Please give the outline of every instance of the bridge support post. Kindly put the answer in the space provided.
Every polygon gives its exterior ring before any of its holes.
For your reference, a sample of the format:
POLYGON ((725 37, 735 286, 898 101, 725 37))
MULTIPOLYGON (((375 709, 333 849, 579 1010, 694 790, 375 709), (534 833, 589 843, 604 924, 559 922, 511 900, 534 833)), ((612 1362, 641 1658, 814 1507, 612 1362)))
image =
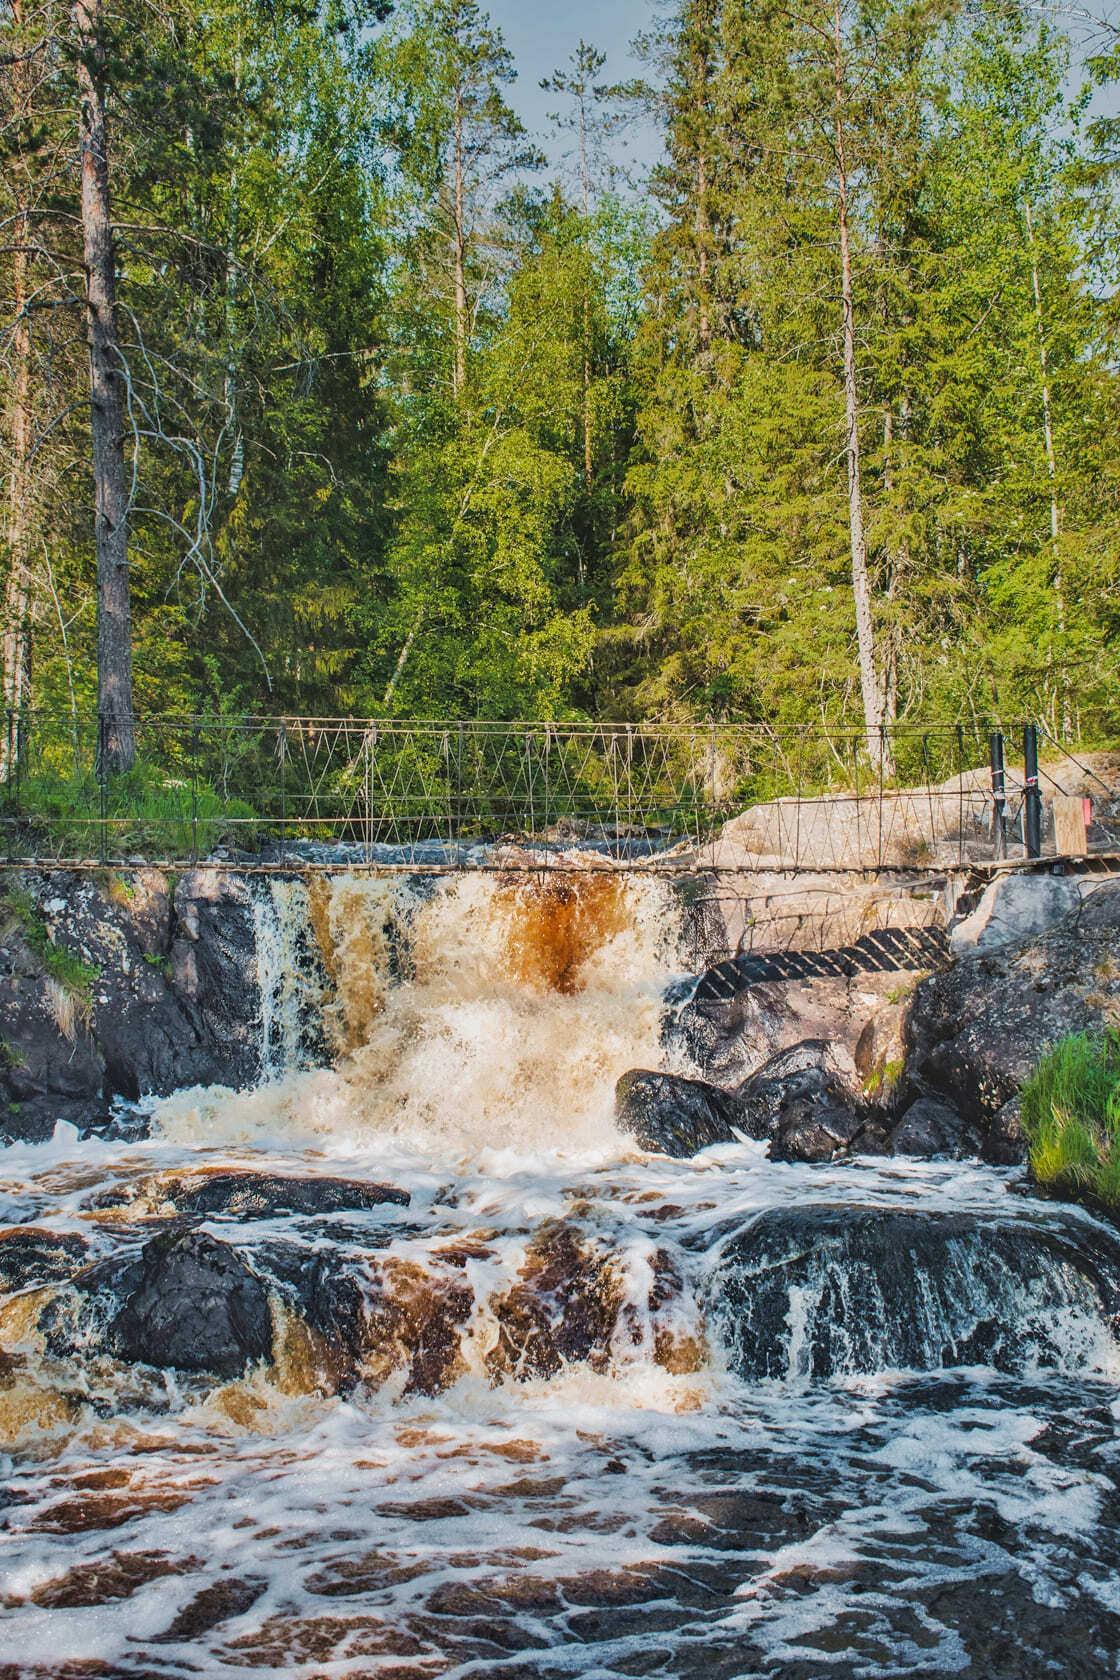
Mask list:
POLYGON ((1005 754, 1004 735, 999 731, 992 731, 989 738, 990 748, 991 782, 993 801, 993 824, 992 828, 994 852, 997 861, 1007 857, 1005 754))
POLYGON ((98 828, 98 860, 104 865, 108 855, 108 774, 106 754, 106 724, 104 714, 99 710, 97 717, 97 743, 96 776, 98 787, 99 817, 98 828))
POLYGON ((1038 731, 1035 725, 1029 724, 1024 727, 1024 829, 1025 855, 1029 858, 1041 857, 1042 801, 1039 786, 1038 747, 1038 731))

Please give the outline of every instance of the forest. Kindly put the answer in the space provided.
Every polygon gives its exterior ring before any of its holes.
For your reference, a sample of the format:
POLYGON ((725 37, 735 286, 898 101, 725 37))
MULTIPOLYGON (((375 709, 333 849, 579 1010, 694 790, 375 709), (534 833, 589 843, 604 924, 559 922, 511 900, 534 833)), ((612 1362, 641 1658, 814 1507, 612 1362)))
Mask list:
POLYGON ((824 729, 970 717, 1038 717, 1057 738, 1099 741, 1115 728, 1120 650, 1120 209, 1118 205, 1120 36, 1105 20, 991 0, 683 0, 650 14, 639 80, 618 81, 594 44, 578 40, 547 86, 557 130, 551 169, 510 103, 517 66, 485 11, 464 0, 4 0, 0 38, 3 694, 7 710, 103 720, 103 752, 116 770, 134 761, 134 718, 154 714, 745 722, 824 729), (663 151, 645 180, 626 174, 620 140, 635 120, 656 124, 663 151))

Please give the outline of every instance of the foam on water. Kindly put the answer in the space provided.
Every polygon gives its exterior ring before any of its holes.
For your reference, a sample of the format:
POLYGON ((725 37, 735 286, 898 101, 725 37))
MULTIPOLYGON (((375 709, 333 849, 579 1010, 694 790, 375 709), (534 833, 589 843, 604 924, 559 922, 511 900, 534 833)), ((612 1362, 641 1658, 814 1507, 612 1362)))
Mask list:
POLYGON ((193 1091, 153 1106, 151 1137, 132 1143, 79 1139, 72 1128, 0 1155, 0 1220, 87 1243, 86 1264, 133 1255, 176 1215, 175 1197, 213 1172, 340 1176, 406 1188, 411 1204, 318 1215, 209 1215, 192 1221, 267 1273, 275 1255, 331 1259, 359 1281, 359 1307, 379 1330, 350 1384, 325 1379, 322 1342, 279 1283, 271 1291, 274 1360, 233 1381, 50 1353, 39 1319, 52 1287, 14 1289, 0 1311, 0 1428, 10 1442, 0 1506, 3 1606, 24 1657, 0 1677, 282 1674, 308 1680, 667 1676, 847 1676, 1113 1673, 1120 1629, 1113 1564, 1120 1539, 1119 1362, 1111 1301, 1113 1237, 1085 1213, 1036 1203, 1013 1188, 1014 1174, 966 1163, 893 1160, 813 1168, 767 1161, 762 1145, 724 1145, 687 1162, 640 1156, 611 1126, 612 1086, 625 1067, 658 1064, 661 997, 679 962, 674 903, 658 882, 540 883, 479 876, 454 884, 273 881, 257 902, 265 1079, 255 1092, 193 1091), (918 1214, 949 1236, 937 1284, 914 1273, 912 1309, 898 1307, 892 1267, 842 1235, 918 1214), (410 1387, 410 1372, 447 1291, 461 1305, 429 1393, 410 1387), (999 1319, 1030 1327, 1000 1372, 986 1326, 999 1319), (744 1323, 772 1352, 759 1376, 742 1356, 744 1323), (919 1346, 929 1370, 896 1369, 919 1346), (727 1317, 729 1275, 746 1305, 727 1317))

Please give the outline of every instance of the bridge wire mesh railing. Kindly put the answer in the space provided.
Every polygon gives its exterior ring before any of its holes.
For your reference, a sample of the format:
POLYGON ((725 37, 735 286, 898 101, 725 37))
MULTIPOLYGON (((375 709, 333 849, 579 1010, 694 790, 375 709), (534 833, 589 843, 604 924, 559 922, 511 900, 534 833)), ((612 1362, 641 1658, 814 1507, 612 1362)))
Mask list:
MULTIPOLYGON (((383 720, 291 717, 150 716, 137 719, 137 765, 123 776, 103 773, 98 718, 24 711, 8 714, 0 743, 0 803, 8 861, 157 862, 187 866, 220 850, 263 868, 296 858, 308 867, 364 864, 386 868, 546 867, 550 858, 576 845, 616 866, 848 870, 966 863, 994 856, 994 806, 988 772, 988 724, 892 728, 869 738, 865 730, 778 729, 754 724, 704 725, 383 720)), ((1011 761, 1020 726, 1008 726, 1007 828, 1013 845, 1021 825, 1022 779, 1011 761)), ((1098 805, 1116 804, 1110 785, 1092 768, 1098 805)), ((1067 780, 1081 773, 1068 755, 1057 762, 1067 780)))

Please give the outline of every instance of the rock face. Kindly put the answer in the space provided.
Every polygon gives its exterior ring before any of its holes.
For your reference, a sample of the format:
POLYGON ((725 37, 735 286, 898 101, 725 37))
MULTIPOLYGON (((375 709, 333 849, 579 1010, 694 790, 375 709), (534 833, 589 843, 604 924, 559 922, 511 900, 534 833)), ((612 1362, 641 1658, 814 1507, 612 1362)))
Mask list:
POLYGON ((194 870, 175 885, 160 871, 142 869, 96 875, 26 873, 9 885, 0 909, 0 1142, 48 1138, 60 1118, 84 1129, 106 1124, 113 1099, 131 1100, 200 1083, 247 1084, 258 1073, 257 1023, 260 1011, 252 909, 245 880, 218 870, 194 870))
POLYGON ((1078 881, 1070 877, 1045 874, 1013 874, 995 878, 984 890, 974 910, 959 921, 951 932, 952 949, 959 955, 983 952, 1041 935, 1080 907, 1082 896, 1078 881))
POLYGON ((212 1174, 197 1185, 167 1187, 163 1195, 185 1214, 217 1214, 254 1219, 280 1211, 300 1215, 318 1215, 344 1211, 366 1211, 385 1204, 409 1206, 409 1194, 392 1186, 326 1177, 305 1179, 289 1176, 249 1172, 212 1174))
POLYGON ((770 1158, 778 1160, 827 1161, 857 1145, 881 1153, 884 1147, 876 1131, 873 1136, 873 1116, 857 1099, 839 1072, 831 1047, 823 1040, 810 1040, 778 1054, 741 1085, 734 1094, 742 1129, 754 1138, 770 1138, 770 1158))
POLYGON ((272 1327, 264 1284, 230 1246, 198 1231, 162 1233, 144 1246, 140 1260, 122 1280, 124 1303, 109 1329, 110 1346, 123 1358, 162 1367, 232 1377, 242 1374, 249 1362, 272 1358, 272 1327))
POLYGON ((641 1147, 682 1159, 716 1143, 734 1141, 733 1123, 738 1109, 730 1095, 707 1083, 671 1074, 639 1069, 626 1072, 616 1085, 615 1110, 618 1129, 634 1137, 641 1147))
POLYGON ((50 977, 39 954, 28 944, 19 920, 10 909, 3 916, 0 957, 0 1142, 18 1138, 36 1142, 50 1136, 60 1116, 82 1127, 95 1123, 104 1113, 104 1068, 87 1019, 50 977))
POLYGON ((1120 1244, 1112 1233, 1060 1215, 1041 1223, 963 1213, 928 1213, 844 1203, 767 1209, 725 1245, 707 1285, 707 1302, 734 1370, 745 1377, 802 1380, 899 1368, 925 1371, 980 1362, 1013 1372, 1038 1361, 1052 1366, 1086 1357, 1078 1336, 1092 1333, 1120 1306, 1120 1244))
POLYGON ((981 1140, 957 1112, 946 1104, 930 1098, 919 1098, 911 1104, 891 1131, 890 1146, 894 1154, 930 1158, 941 1156, 961 1158, 977 1154, 981 1140))
POLYGON ((985 1158, 1003 1163, 1026 1157, 1014 1112, 1006 1111, 1042 1054, 1066 1033, 1100 1029, 1120 1018, 1120 882, 1103 884, 1051 929, 1039 935, 967 958, 918 984, 906 1019, 904 1084, 913 1096, 931 1096, 951 1105, 975 1131, 985 1158))

